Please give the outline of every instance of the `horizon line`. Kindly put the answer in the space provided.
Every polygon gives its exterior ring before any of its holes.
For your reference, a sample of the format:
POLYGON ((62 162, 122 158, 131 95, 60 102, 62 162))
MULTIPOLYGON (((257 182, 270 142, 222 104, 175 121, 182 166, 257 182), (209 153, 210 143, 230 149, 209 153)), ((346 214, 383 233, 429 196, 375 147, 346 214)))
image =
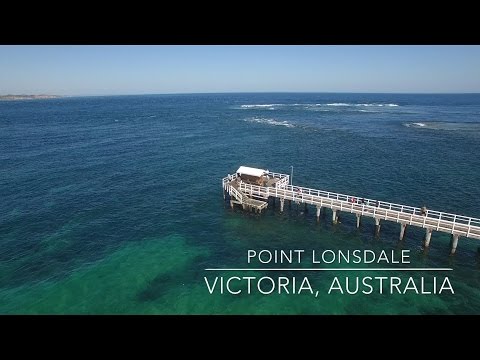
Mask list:
POLYGON ((47 96, 70 97, 104 97, 127 96, 140 96, 163 95, 204 95, 227 94, 379 94, 402 95, 476 95, 480 94, 480 91, 476 92, 392 92, 370 91, 363 92, 353 91, 221 91, 217 92, 181 92, 137 93, 113 94, 66 94, 64 95, 52 93, 14 93, 0 94, 0 96, 47 96))

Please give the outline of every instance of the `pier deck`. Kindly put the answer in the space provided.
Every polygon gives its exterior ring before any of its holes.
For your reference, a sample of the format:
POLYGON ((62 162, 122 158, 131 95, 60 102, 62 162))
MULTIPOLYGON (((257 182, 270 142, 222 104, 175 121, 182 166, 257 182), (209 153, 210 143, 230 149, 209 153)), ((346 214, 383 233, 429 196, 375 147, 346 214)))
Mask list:
POLYGON ((269 172, 269 181, 263 186, 249 184, 244 182, 235 174, 229 175, 222 180, 223 190, 229 194, 234 203, 238 203, 259 211, 267 207, 269 198, 276 198, 280 200, 280 211, 283 212, 284 200, 316 206, 318 219, 322 208, 328 208, 332 210, 332 222, 337 223, 339 212, 347 212, 357 215, 357 227, 360 227, 360 220, 362 216, 375 218, 376 232, 380 230, 380 221, 383 220, 396 222, 401 224, 400 237, 402 241, 407 225, 420 227, 426 229, 424 246, 429 247, 432 231, 439 231, 452 234, 452 253, 454 253, 457 245, 459 236, 476 239, 480 239, 480 219, 426 209, 423 214, 421 208, 375 200, 354 196, 297 186, 289 185, 289 175, 269 172), (265 199, 265 201, 252 199, 255 198, 265 199))

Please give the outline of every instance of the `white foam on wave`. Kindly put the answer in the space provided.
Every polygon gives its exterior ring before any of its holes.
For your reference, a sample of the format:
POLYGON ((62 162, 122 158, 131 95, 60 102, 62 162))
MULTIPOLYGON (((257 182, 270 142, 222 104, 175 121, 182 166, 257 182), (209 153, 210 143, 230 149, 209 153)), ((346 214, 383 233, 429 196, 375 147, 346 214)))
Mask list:
POLYGON ((245 104, 240 106, 242 108, 248 108, 246 109, 255 108, 271 108, 277 106, 282 106, 286 104, 245 104))
MULTIPOLYGON (((351 104, 345 103, 328 103, 323 105, 329 106, 351 106, 351 104)), ((315 104, 321 106, 322 106, 322 104, 315 104)))
POLYGON ((307 109, 311 109, 317 107, 398 107, 398 104, 390 103, 386 104, 376 103, 350 103, 337 102, 333 103, 299 103, 287 104, 283 103, 271 104, 246 104, 240 105, 240 108, 245 109, 261 109, 276 110, 277 107, 303 107, 307 109))
POLYGON ((407 127, 411 127, 422 128, 427 126, 427 124, 420 122, 415 122, 411 123, 408 123, 402 124, 407 127))
POLYGON ((425 122, 420 122, 404 123, 403 125, 410 128, 417 128, 433 130, 452 131, 462 131, 476 134, 480 133, 480 123, 476 122, 475 123, 469 122, 454 122, 432 121, 427 121, 425 122))
POLYGON ((362 103, 360 104, 354 104, 355 106, 370 107, 397 107, 400 105, 391 103, 389 104, 371 103, 362 103))
POLYGON ((291 128, 295 126, 294 125, 286 121, 282 121, 276 120, 272 118, 259 118, 255 117, 251 118, 247 118, 243 121, 252 122, 263 124, 266 124, 276 126, 283 126, 291 128))
POLYGON ((317 106, 337 106, 354 107, 352 106, 359 107, 397 107, 400 105, 391 103, 387 104, 375 103, 329 103, 325 104, 314 104, 317 106))

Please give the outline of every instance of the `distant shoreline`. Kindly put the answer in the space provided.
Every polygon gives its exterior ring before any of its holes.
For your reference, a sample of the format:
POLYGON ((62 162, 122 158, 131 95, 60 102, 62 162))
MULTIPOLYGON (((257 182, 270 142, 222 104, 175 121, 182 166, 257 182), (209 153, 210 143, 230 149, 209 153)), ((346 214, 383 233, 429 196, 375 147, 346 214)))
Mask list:
POLYGON ((49 99, 68 98, 93 98, 116 97, 125 97, 158 96, 168 96, 217 95, 267 95, 278 94, 297 95, 301 94, 312 95, 394 95, 392 96, 398 95, 439 96, 462 96, 466 95, 471 96, 479 96, 480 92, 454 93, 447 93, 439 92, 435 93, 427 92, 326 92, 316 91, 312 92, 280 91, 274 92, 270 91, 254 92, 246 92, 229 91, 225 92, 182 92, 160 93, 143 93, 107 94, 71 95, 48 95, 44 94, 36 95, 14 95, 10 94, 6 95, 0 95, 0 101, 23 100, 49 99))
POLYGON ((45 94, 37 95, 12 95, 8 94, 10 95, 0 95, 0 100, 6 101, 25 100, 31 100, 48 99, 52 99, 61 98, 61 96, 57 95, 43 95, 45 94))

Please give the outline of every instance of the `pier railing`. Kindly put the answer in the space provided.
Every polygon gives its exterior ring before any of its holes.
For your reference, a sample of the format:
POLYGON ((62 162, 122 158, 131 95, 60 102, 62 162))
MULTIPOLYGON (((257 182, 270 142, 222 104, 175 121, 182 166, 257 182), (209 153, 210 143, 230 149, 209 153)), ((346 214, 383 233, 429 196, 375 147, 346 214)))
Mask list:
POLYGON ((231 185, 230 187, 230 195, 232 195, 233 193, 233 195, 238 201, 243 202, 243 195, 233 187, 231 185))
POLYGON ((275 188, 252 185, 241 182, 239 184, 239 190, 246 194, 266 198, 270 196, 306 203, 322 207, 327 206, 331 208, 367 216, 376 217, 391 221, 407 223, 411 225, 454 233, 458 233, 464 236, 480 238, 480 219, 432 210, 426 210, 424 215, 421 208, 392 203, 349 195, 290 185, 275 188))
MULTIPOLYGON (((272 172, 268 172, 267 174, 270 178, 274 178, 279 180, 275 183, 275 187, 283 188, 284 187, 288 185, 290 180, 290 176, 285 174, 278 173, 272 172)), ((228 174, 228 176, 222 179, 222 184, 224 189, 227 190, 227 184, 232 181, 238 178, 238 176, 235 172, 235 174, 228 174)))
POLYGON ((243 195, 234 187, 233 186, 229 186, 229 183, 237 178, 237 174, 231 175, 229 174, 228 176, 222 179, 222 183, 224 190, 226 190, 229 194, 230 195, 234 194, 233 195, 239 202, 243 202, 243 195))
POLYGON ((228 174, 228 176, 222 179, 222 185, 224 189, 228 191, 228 184, 232 181, 236 179, 238 177, 237 174, 228 174))
POLYGON ((272 172, 268 172, 267 175, 272 178, 275 178, 280 179, 275 183, 275 187, 282 188, 288 185, 290 180, 290 176, 285 174, 278 173, 272 172))

